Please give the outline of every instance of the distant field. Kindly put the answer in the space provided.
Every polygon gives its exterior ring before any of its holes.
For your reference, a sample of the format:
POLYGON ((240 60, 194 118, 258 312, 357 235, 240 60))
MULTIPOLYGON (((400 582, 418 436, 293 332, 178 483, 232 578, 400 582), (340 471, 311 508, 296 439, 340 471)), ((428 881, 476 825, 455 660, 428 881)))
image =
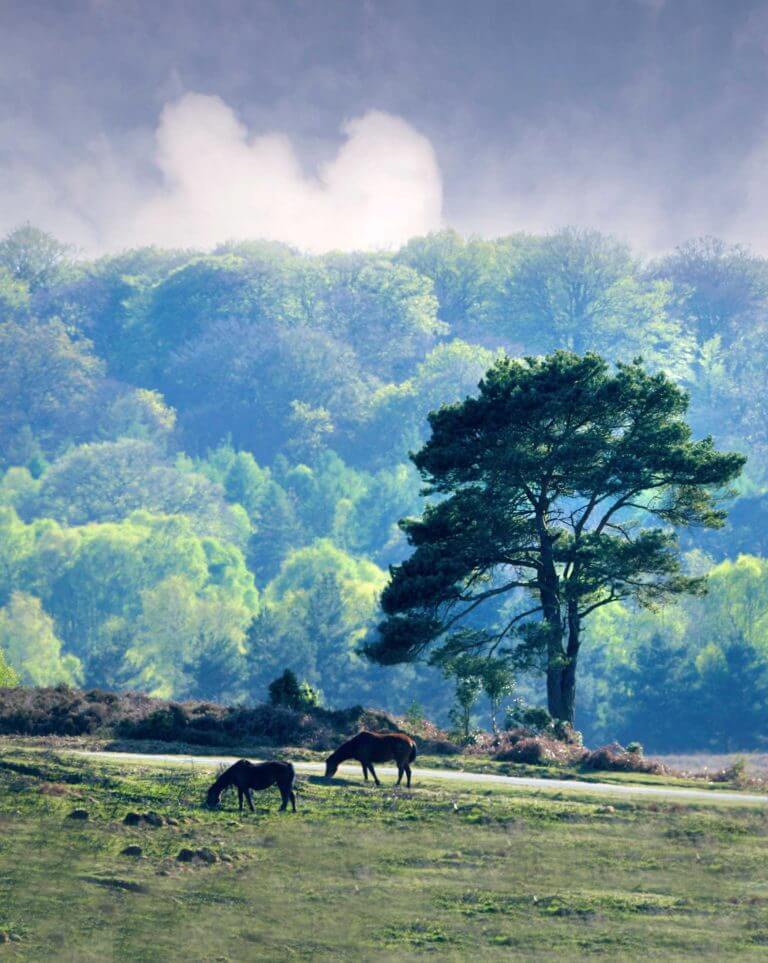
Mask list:
POLYGON ((257 814, 239 816, 230 797, 223 812, 210 813, 199 805, 210 775, 176 766, 109 764, 4 746, 0 751, 0 931, 21 939, 0 946, 0 955, 19 960, 123 961, 348 960, 574 960, 593 956, 607 960, 763 960, 768 946, 768 813, 748 805, 698 807, 632 798, 611 804, 582 794, 491 790, 421 780, 410 792, 366 786, 358 779, 327 784, 314 776, 300 780, 299 814, 277 814, 277 793, 257 794, 257 814), (127 826, 122 820, 129 811, 158 813, 163 825, 127 826), (182 848, 203 854, 189 863, 176 860, 182 848), (141 847, 141 857, 121 854, 129 844, 141 847), (89 813, 85 821, 69 818, 75 808, 89 813))
POLYGON ((715 754, 703 753, 654 755, 648 757, 660 761, 671 769, 682 772, 698 773, 706 771, 715 772, 728 768, 737 759, 743 759, 746 763, 748 773, 768 778, 768 753, 761 753, 747 752, 745 753, 715 754))

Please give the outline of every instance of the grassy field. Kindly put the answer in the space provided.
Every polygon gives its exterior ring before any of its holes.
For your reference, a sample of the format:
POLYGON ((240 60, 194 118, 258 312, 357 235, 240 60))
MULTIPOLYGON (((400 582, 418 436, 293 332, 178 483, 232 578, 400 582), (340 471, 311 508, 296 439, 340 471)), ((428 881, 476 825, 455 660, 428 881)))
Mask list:
POLYGON ((257 795, 257 813, 239 816, 229 795, 221 812, 209 813, 199 805, 210 775, 176 766, 109 764, 5 745, 0 750, 0 931, 17 938, 0 945, 0 957, 16 960, 299 960, 504 959, 765 959, 768 948, 768 813, 743 804, 698 807, 636 799, 606 802, 598 797, 439 785, 422 777, 412 791, 367 787, 360 781, 301 779, 298 814, 278 814, 276 790, 257 795), (158 814, 163 824, 130 826, 122 822, 128 812, 158 814), (187 863, 176 858, 183 849, 200 854, 187 863), (141 848, 139 856, 122 853, 129 845, 141 848), (71 812, 86 810, 87 820, 72 819, 71 812))
MULTIPOLYGON (((741 788, 760 793, 768 792, 765 779, 768 774, 768 756, 757 754, 712 755, 700 754, 681 756, 654 757, 673 770, 661 776, 634 772, 589 771, 575 765, 502 762, 483 754, 430 755, 420 752, 415 765, 420 769, 443 769, 459 771, 589 782, 687 787, 715 791, 730 791, 741 788), (746 764, 745 780, 709 780, 703 776, 706 770, 711 776, 732 764, 735 759, 742 759, 746 764)), ((208 756, 247 757, 252 759, 281 758, 304 762, 321 763, 329 753, 301 747, 277 748, 266 744, 218 745, 202 746, 188 743, 119 739, 91 736, 45 737, 0 736, 0 754, 5 747, 51 750, 83 750, 149 754, 175 754, 187 756, 208 756)))

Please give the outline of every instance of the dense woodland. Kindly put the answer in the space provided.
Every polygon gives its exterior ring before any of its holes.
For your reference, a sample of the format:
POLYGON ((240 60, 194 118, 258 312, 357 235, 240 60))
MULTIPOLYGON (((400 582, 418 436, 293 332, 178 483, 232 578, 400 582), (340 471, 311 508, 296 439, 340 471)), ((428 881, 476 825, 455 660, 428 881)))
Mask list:
MULTIPOLYGON (((768 360, 768 261, 713 239, 693 240, 664 257, 645 261, 614 238, 573 228, 545 237, 515 235, 493 241, 466 240, 451 231, 414 239, 397 252, 308 256, 273 242, 229 243, 207 253, 146 248, 89 261, 33 227, 22 227, 0 242, 0 680, 42 685, 59 682, 246 703, 264 698, 268 683, 288 667, 319 689, 327 706, 364 703, 446 719, 453 689, 434 666, 374 666, 359 650, 380 619, 379 600, 391 566, 409 550, 397 520, 422 512, 421 480, 408 455, 427 439, 427 412, 471 394, 497 356, 596 351, 613 362, 642 357, 647 369, 666 371, 690 395, 689 419, 696 435, 749 456, 723 529, 684 532, 685 571, 708 577, 709 593, 648 610, 615 603, 594 614, 583 650, 577 724, 588 740, 641 739, 650 749, 759 748, 768 740, 768 423, 765 407, 768 360)), ((534 673, 517 679, 517 695, 540 702, 542 680, 534 673)))

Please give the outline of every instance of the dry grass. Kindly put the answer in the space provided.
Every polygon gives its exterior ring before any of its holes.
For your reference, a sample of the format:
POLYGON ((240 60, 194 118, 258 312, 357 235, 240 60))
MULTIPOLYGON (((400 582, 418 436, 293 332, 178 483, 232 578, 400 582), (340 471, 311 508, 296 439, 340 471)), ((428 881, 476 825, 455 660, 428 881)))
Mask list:
POLYGON ((768 753, 744 752, 746 753, 700 753, 678 754, 657 754, 647 757, 659 762, 670 770, 691 774, 712 776, 712 774, 731 768, 737 760, 744 760, 747 774, 768 778, 768 753))

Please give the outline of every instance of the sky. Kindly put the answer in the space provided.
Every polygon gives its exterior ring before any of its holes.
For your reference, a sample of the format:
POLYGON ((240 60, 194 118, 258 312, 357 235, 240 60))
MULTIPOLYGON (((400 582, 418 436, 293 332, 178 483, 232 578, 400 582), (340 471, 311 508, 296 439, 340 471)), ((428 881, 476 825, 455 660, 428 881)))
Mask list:
POLYGON ((498 236, 518 231, 547 232, 572 223, 614 233, 644 252, 658 253, 697 235, 713 234, 768 251, 768 0, 246 0, 0 0, 0 233, 30 221, 91 255, 141 244, 207 248, 225 240, 260 237, 281 240, 307 250, 395 247, 411 236, 450 226, 467 235, 498 236))

